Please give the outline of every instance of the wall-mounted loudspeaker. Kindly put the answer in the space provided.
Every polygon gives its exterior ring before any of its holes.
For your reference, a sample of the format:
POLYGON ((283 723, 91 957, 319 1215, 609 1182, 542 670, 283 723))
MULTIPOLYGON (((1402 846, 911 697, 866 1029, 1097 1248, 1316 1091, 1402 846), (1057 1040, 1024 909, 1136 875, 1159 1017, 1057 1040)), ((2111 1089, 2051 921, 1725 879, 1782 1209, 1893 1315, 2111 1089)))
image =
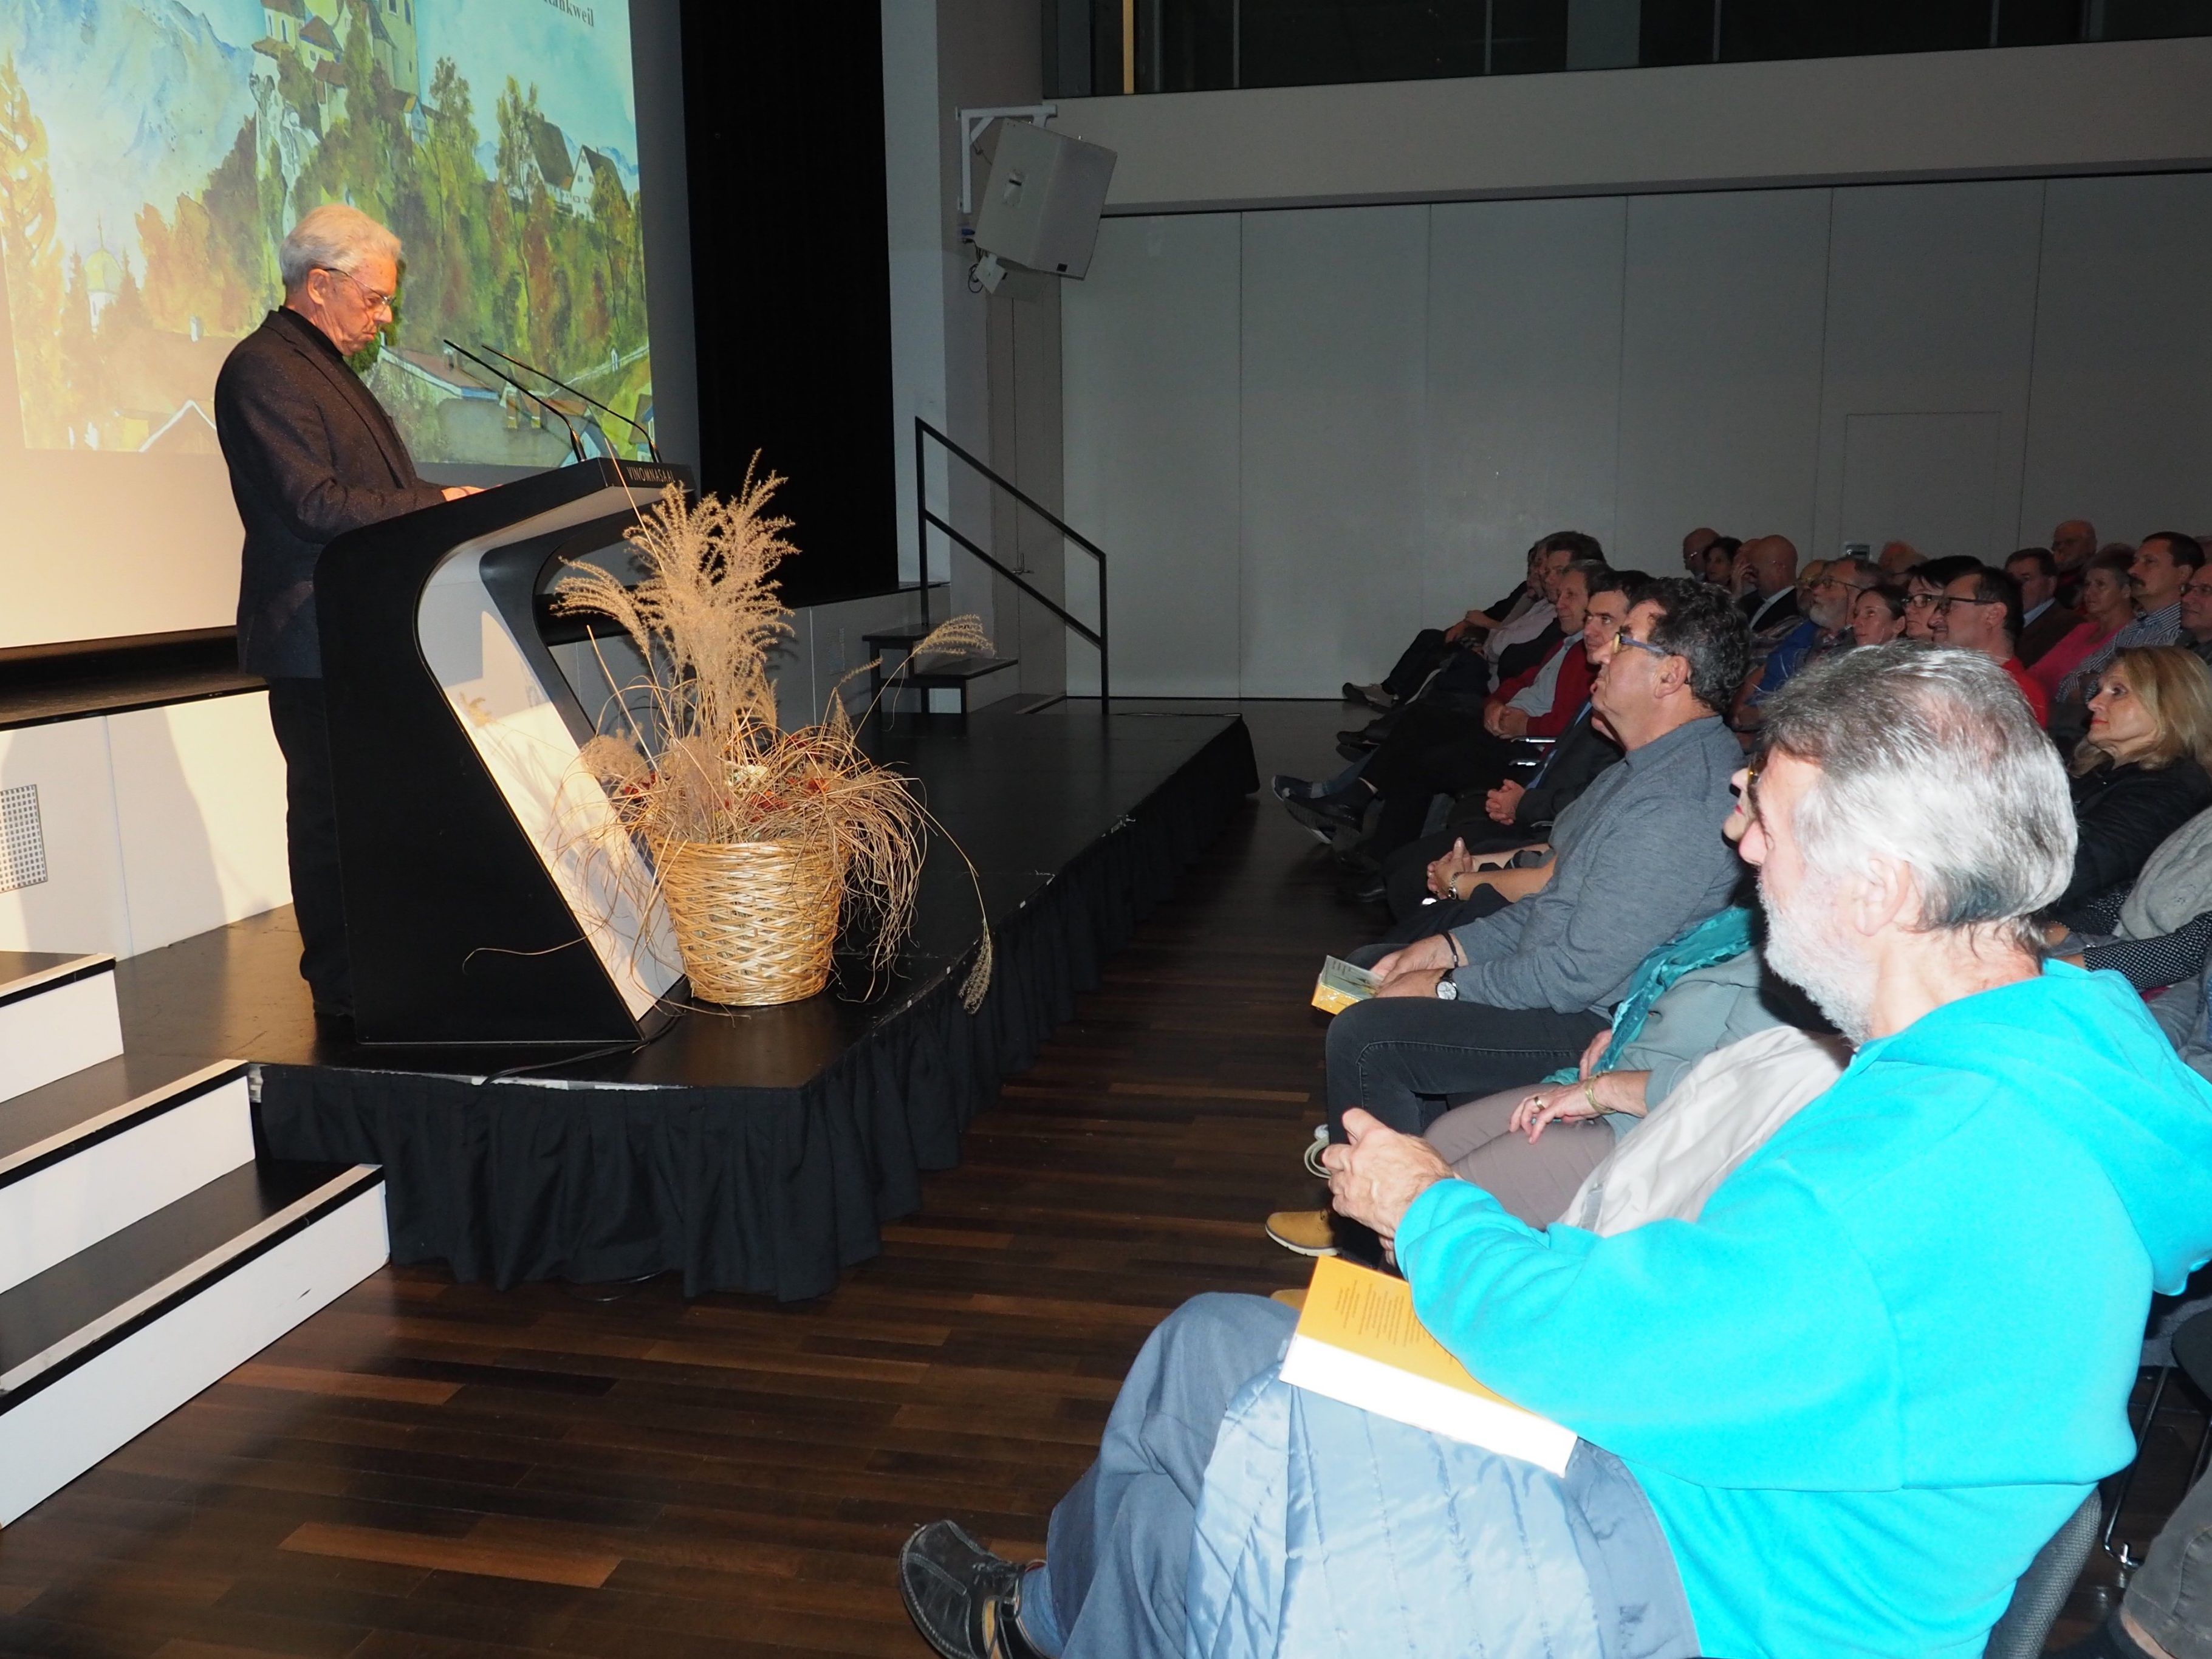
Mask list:
POLYGON ((1087 272, 1116 158, 1112 150, 1018 120, 998 121, 995 154, 975 226, 975 245, 1002 264, 1080 280, 1087 272))

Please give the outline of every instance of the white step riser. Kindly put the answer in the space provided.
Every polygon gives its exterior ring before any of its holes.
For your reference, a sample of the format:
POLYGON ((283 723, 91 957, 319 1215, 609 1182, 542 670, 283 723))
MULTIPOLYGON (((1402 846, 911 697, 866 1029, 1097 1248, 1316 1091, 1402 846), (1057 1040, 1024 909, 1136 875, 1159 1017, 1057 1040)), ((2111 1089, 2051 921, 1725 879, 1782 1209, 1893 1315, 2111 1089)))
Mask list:
POLYGON ((0 1188, 0 1291, 14 1286, 254 1158, 247 1080, 240 1077, 0 1188))
POLYGON ((165 1417, 379 1268, 389 1255, 381 1185, 364 1191, 334 1212, 0 1416, 0 1527, 9 1523, 165 1417))
POLYGON ((75 1073, 121 1055, 124 1051, 113 972, 100 972, 0 1006, 0 1103, 75 1073))

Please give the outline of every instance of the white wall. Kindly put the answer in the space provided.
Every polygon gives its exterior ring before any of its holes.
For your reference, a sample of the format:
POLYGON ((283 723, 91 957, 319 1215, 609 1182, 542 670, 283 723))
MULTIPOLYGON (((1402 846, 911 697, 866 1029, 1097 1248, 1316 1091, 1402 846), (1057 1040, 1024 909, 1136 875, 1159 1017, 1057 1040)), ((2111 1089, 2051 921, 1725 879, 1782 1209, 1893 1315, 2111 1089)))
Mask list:
POLYGON ((2212 527, 2212 332, 2202 326, 2201 272, 2212 264, 2212 173, 1658 194, 1116 218, 1105 222, 1089 278, 1063 296, 1066 489, 1071 521, 1109 550, 1116 694, 1318 696, 1379 676, 1415 626, 1497 596, 1538 534, 1570 526, 1596 533, 1618 562, 1662 573, 1679 568, 1679 538, 1693 525, 1790 536, 1807 557, 1900 536, 1931 552, 2000 556, 2079 514, 2110 538, 2212 527))
POLYGON ((2212 167, 2212 131, 2201 91, 2212 75, 2212 38, 2101 44, 1060 100, 1061 128, 1118 152, 1107 211, 1125 214, 1401 201, 1419 202, 1943 179, 2130 173, 2212 167))
POLYGON ((137 954, 290 902, 284 843, 283 766, 267 720, 266 695, 256 693, 0 732, 0 787, 38 786, 48 880, 0 896, 0 949, 137 954))

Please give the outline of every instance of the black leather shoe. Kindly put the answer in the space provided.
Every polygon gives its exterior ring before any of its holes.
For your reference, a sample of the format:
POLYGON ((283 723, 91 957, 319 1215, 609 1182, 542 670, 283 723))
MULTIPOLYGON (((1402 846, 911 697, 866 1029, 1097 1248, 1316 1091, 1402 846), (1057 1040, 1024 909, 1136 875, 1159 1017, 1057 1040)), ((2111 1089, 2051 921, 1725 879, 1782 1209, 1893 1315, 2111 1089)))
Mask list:
POLYGON ((954 1522, 944 1519, 921 1527, 902 1547, 898 1565, 902 1601, 920 1633, 944 1659, 1043 1659, 1021 1632, 1018 1620, 1022 1568, 990 1553, 954 1522))
POLYGON ((1384 901, 1388 896, 1386 884, 1380 872, 1370 873, 1355 871, 1346 876, 1338 887, 1338 896, 1348 902, 1373 903, 1384 901))
POLYGON ((1364 808, 1352 805, 1336 797, 1324 797, 1320 799, 1306 801, 1285 800, 1285 805, 1292 817, 1310 829, 1333 836, 1337 830, 1347 830, 1357 833, 1364 827, 1364 808))
POLYGON ((1338 744, 1359 749, 1363 750, 1378 746, 1382 740, 1381 735, 1373 733, 1372 726, 1340 731, 1337 735, 1338 744))

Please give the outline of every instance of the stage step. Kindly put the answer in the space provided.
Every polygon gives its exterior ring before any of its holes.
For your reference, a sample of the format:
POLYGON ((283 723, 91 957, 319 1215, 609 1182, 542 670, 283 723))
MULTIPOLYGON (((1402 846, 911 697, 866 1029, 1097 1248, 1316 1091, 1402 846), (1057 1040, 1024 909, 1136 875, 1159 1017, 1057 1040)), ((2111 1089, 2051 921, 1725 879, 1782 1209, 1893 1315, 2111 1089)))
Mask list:
POLYGON ((0 1294, 0 1526, 13 1521, 376 1270, 388 1255, 380 1170, 372 1166, 267 1161, 235 1169, 0 1294))
POLYGON ((116 1057, 0 1103, 0 1292, 17 1286, 254 1158, 254 1145, 246 1064, 226 1060, 205 1066, 116 1057))
POLYGON ((115 990, 113 956, 0 951, 0 1103, 123 1054, 123 1042, 115 990))

